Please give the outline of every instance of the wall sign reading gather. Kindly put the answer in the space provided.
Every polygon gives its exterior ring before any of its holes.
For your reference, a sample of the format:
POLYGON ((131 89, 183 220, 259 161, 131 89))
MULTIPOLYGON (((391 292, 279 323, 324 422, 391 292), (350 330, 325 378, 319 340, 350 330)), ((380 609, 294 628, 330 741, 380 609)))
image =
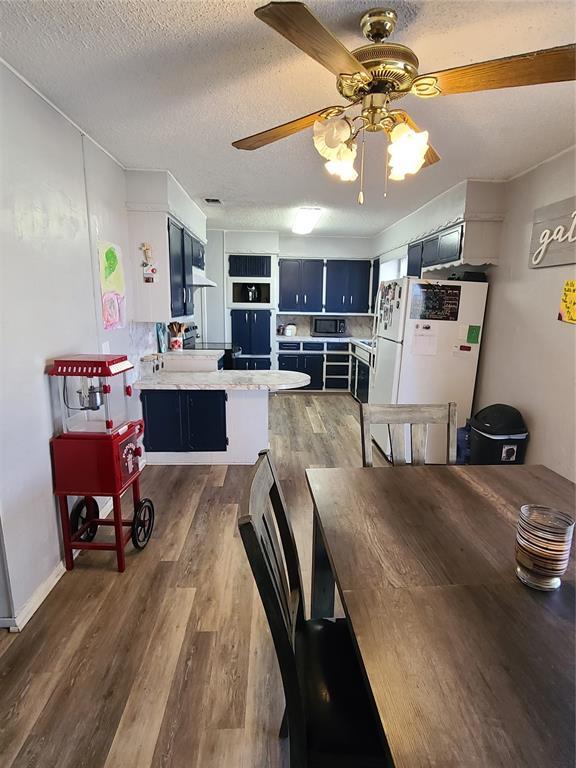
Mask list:
POLYGON ((576 196, 535 210, 534 214, 529 262, 529 268, 537 268, 555 266, 576 263, 576 196))

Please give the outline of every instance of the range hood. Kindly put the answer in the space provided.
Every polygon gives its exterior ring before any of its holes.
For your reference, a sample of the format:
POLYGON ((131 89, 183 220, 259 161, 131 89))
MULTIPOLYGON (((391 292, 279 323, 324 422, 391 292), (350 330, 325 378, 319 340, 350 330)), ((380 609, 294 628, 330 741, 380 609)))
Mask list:
POLYGON ((193 267, 193 283, 194 287, 217 287, 216 283, 206 277, 205 272, 197 268, 198 267, 193 267))

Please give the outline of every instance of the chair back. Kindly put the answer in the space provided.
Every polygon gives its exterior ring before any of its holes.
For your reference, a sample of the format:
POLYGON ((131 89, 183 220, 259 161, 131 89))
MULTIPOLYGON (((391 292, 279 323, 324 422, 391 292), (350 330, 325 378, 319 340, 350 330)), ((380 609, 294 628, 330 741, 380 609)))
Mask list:
POLYGON ((426 452, 429 424, 446 424, 446 464, 456 464, 457 433, 456 424, 456 403, 451 402, 447 404, 411 405, 371 405, 361 404, 361 431, 363 466, 368 467, 373 466, 373 454, 371 432, 371 425, 387 425, 393 466, 406 465, 407 446, 412 465, 422 465, 426 463, 426 452))
POLYGON ((263 450, 256 464, 239 512, 238 527, 270 628, 284 687, 290 744, 291 765, 304 765, 306 758, 305 716, 303 708, 303 699, 299 683, 295 652, 295 642, 296 630, 304 623, 304 605, 299 561, 293 531, 286 510, 285 500, 269 452, 263 450))

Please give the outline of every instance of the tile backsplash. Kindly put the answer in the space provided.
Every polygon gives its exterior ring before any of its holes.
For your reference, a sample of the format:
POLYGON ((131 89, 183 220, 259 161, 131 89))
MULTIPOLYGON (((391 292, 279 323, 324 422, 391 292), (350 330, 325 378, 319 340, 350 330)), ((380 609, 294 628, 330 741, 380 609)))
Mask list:
MULTIPOLYGON (((373 318, 365 316, 345 316, 346 324, 346 335, 352 336, 358 338, 370 338, 372 334, 372 330, 373 318)), ((311 333, 311 320, 312 316, 302 315, 294 315, 278 313, 276 317, 276 326, 283 325, 292 324, 296 325, 297 329, 296 335, 303 336, 309 336, 311 333)))

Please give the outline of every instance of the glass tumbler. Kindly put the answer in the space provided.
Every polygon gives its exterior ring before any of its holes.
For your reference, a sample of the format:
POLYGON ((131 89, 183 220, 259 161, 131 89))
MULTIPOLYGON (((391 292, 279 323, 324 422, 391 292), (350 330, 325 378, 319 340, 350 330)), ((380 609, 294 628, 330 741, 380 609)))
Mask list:
POLYGON ((560 577, 566 572, 569 559, 575 520, 567 513, 549 507, 537 505, 522 505, 517 527, 516 544, 516 574, 521 581, 532 588, 547 591, 557 589, 561 583, 560 577))

